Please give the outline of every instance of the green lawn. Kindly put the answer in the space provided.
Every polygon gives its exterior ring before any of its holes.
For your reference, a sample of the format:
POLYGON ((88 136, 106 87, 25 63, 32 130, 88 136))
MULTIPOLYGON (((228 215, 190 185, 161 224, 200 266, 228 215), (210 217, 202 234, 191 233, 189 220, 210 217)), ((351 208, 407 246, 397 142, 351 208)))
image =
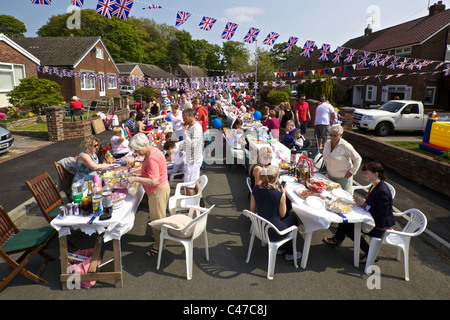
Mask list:
POLYGON ((35 123, 30 125, 18 127, 15 128, 15 130, 35 131, 48 131, 46 122, 42 122, 40 123, 35 123))
POLYGON ((450 163, 450 159, 447 157, 440 157, 435 153, 424 150, 419 147, 419 143, 415 141, 386 141, 386 142, 396 146, 399 147, 415 152, 429 156, 433 158, 435 158, 439 157, 440 158, 435 160, 437 160, 444 161, 450 163))

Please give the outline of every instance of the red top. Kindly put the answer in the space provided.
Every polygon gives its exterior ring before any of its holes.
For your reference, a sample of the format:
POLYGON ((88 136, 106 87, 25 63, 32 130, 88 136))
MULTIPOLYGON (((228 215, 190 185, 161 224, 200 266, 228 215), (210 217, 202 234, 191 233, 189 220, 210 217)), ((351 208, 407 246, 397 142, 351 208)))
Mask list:
POLYGON ((205 132, 207 130, 208 120, 208 112, 206 107, 202 106, 198 106, 196 110, 195 111, 195 120, 201 122, 202 127, 202 131, 205 132))
POLYGON ((307 113, 309 109, 309 104, 306 102, 300 103, 302 102, 299 102, 295 104, 295 111, 297 115, 298 113, 298 121, 307 121, 307 113))
POLYGON ((273 117, 274 118, 270 118, 263 123, 263 126, 267 126, 269 128, 269 132, 273 129, 278 129, 280 128, 279 121, 277 118, 273 117))
POLYGON ((166 161, 163 154, 160 150, 155 148, 156 149, 150 155, 143 163, 141 170, 141 176, 145 178, 152 178, 159 177, 159 181, 157 185, 152 187, 150 186, 142 186, 147 194, 151 194, 159 187, 164 184, 168 182, 167 167, 166 161))
POLYGON ((81 101, 77 100, 73 101, 70 105, 70 109, 79 108, 83 108, 84 106, 84 105, 81 101))

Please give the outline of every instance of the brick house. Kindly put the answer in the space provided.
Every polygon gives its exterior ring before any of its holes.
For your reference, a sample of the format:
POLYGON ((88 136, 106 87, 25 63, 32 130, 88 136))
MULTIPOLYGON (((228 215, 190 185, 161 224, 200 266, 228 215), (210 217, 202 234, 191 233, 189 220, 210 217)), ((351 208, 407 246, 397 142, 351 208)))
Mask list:
POLYGON ((140 86, 139 81, 141 79, 144 77, 144 74, 137 63, 117 63, 116 65, 119 70, 119 75, 125 79, 120 83, 123 85, 135 85, 136 87, 140 86))
POLYGON ((40 64, 40 60, 15 42, 3 34, 0 34, 0 53, 1 51, 0 60, 0 108, 5 107, 9 105, 6 94, 19 84, 21 79, 28 77, 37 77, 37 68, 40 64))
POLYGON ((435 69, 438 64, 436 62, 422 68, 404 69, 397 68, 392 70, 387 67, 392 59, 384 66, 371 66, 363 67, 359 65, 363 52, 370 52, 370 59, 374 58, 374 53, 399 57, 401 62, 407 57, 409 66, 414 60, 425 61, 450 62, 450 10, 445 10, 445 6, 441 1, 429 7, 429 15, 375 32, 370 27, 366 28, 363 36, 349 40, 342 46, 346 48, 342 55, 344 59, 351 48, 359 50, 351 63, 334 64, 331 60, 333 52, 329 61, 323 62, 319 60, 320 51, 316 49, 309 59, 300 64, 284 71, 314 70, 319 73, 323 74, 327 73, 332 76, 337 76, 338 84, 347 90, 345 100, 354 106, 365 106, 373 104, 381 104, 394 98, 418 100, 424 102, 426 108, 450 111, 450 76, 445 77, 443 71, 445 65, 435 69))
POLYGON ((94 37, 47 37, 25 38, 14 38, 14 41, 40 59, 42 68, 37 77, 48 79, 57 82, 61 87, 61 92, 65 100, 69 101, 72 96, 76 96, 82 100, 87 101, 105 97, 109 98, 114 96, 119 95, 119 87, 117 79, 119 76, 119 71, 114 61, 99 35, 94 37), (81 77, 67 76, 62 76, 47 72, 54 69, 63 70, 69 74, 79 74, 81 77), (94 75, 103 75, 104 77, 94 77, 94 75))
POLYGON ((178 64, 177 66, 173 68, 172 72, 175 77, 180 78, 199 78, 206 77, 206 75, 202 68, 198 66, 188 65, 182 64, 178 64))

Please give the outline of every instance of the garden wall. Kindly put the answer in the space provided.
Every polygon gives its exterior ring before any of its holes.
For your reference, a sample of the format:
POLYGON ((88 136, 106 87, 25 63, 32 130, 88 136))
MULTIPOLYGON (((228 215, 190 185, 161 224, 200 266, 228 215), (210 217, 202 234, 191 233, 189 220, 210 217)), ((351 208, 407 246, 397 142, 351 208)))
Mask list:
POLYGON ((383 142, 375 140, 369 137, 355 132, 345 131, 343 136, 345 140, 352 144, 361 156, 367 157, 384 165, 384 166, 394 170, 401 175, 429 188, 444 194, 450 197, 450 164, 446 162, 438 161, 429 156, 424 155, 414 152, 383 142))

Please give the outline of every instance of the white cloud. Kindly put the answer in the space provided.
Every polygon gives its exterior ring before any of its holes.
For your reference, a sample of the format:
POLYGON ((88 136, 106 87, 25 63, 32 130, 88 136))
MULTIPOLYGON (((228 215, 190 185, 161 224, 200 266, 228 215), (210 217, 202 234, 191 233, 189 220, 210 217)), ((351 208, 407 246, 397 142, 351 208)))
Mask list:
POLYGON ((224 13, 225 18, 231 20, 232 22, 245 24, 249 23, 254 22, 256 21, 255 17, 256 15, 260 15, 265 13, 264 9, 256 7, 235 7, 233 8, 229 8, 224 10, 223 15, 224 13))

